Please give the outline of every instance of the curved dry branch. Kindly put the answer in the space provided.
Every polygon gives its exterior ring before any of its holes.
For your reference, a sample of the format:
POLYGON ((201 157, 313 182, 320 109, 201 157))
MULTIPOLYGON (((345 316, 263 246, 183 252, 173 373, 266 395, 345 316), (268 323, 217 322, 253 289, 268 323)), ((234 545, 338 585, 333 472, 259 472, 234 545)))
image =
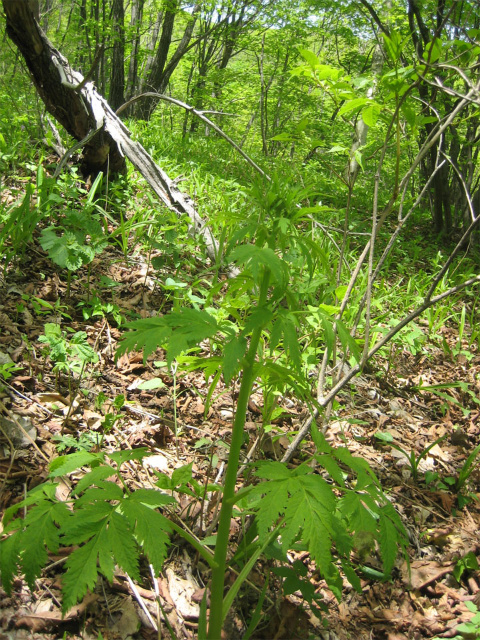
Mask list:
MULTIPOLYGON (((271 181, 271 178, 256 164, 253 159, 249 156, 221 129, 213 122, 205 116, 205 113, 213 113, 209 111, 201 111, 196 109, 192 106, 179 100, 163 94, 151 92, 146 92, 129 100, 116 111, 117 116, 129 106, 133 103, 145 97, 154 97, 173 104, 182 108, 196 116, 217 132, 223 138, 266 180, 271 181)), ((229 114, 221 114, 224 115, 231 115, 229 114)))

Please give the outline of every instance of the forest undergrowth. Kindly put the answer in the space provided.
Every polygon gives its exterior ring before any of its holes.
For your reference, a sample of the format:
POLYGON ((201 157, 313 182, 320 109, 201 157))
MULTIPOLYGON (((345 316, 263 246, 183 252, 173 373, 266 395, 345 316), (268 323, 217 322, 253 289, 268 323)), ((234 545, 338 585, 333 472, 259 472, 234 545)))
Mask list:
MULTIPOLYGON (((148 541, 149 531, 138 534, 148 559, 127 546, 111 560, 99 553, 99 572, 87 578, 71 559, 90 535, 67 529, 61 544, 53 538, 69 512, 58 510, 53 531, 40 532, 38 514, 16 553, 3 545, 2 574, 11 576, 10 592, 2 594, 0 616, 7 638, 115 638, 198 637, 212 568, 211 560, 219 514, 219 487, 223 484, 245 372, 238 375, 247 344, 241 333, 253 300, 249 293, 268 271, 273 274, 265 289, 284 325, 273 347, 265 327, 266 305, 249 330, 258 331, 257 359, 271 353, 251 378, 234 490, 237 495, 255 495, 264 462, 275 468, 314 409, 308 395, 314 395, 322 350, 283 312, 282 297, 292 304, 286 281, 292 277, 310 312, 301 328, 323 326, 325 344, 330 347, 329 320, 345 290, 327 285, 328 264, 317 271, 301 251, 281 246, 292 270, 288 275, 267 248, 253 256, 254 267, 232 287, 223 265, 206 261, 196 238, 166 211, 153 212, 151 200, 138 188, 109 184, 107 200, 100 181, 85 189, 74 172, 56 187, 40 164, 28 199, 19 197, 29 174, 2 188, 2 210, 30 214, 4 240, 5 267, 1 280, 0 347, 2 459, 0 507, 9 526, 20 506, 50 504, 88 504, 81 491, 99 492, 98 500, 125 501, 155 488, 167 519, 148 541), (184 324, 152 341, 142 335, 142 321, 157 317, 186 319, 184 324), (210 311, 205 336, 189 337, 202 309, 210 311), (299 254, 312 269, 308 278, 294 271, 299 254), (230 355, 217 375, 220 349, 231 341, 230 355), (285 357, 307 375, 286 377, 285 357), (328 293, 316 311, 311 302, 321 288, 328 293), (23 248, 22 231, 33 236, 23 248), (152 564, 163 567, 154 579, 152 564), (45 492, 40 502, 35 487, 45 492), (142 342, 144 354, 133 348, 142 342)), ((395 535, 406 552, 397 554, 376 532, 377 517, 351 532, 353 543, 341 551, 342 538, 335 539, 336 552, 321 563, 321 551, 307 544, 307 534, 293 533, 287 553, 275 545, 276 528, 259 553, 250 516, 265 517, 255 502, 236 502, 226 539, 236 555, 224 572, 225 593, 233 592, 222 638, 345 638, 462 637, 479 631, 476 608, 480 603, 478 527, 479 357, 475 290, 468 289, 415 320, 363 367, 362 372, 337 394, 329 412, 313 422, 312 435, 288 459, 292 488, 307 478, 333 477, 336 495, 348 494, 348 477, 370 467, 399 519, 395 535)), ((402 259, 392 263, 375 291, 376 333, 385 332, 422 299, 431 282, 430 266, 443 260, 442 249, 435 249, 419 231, 424 243, 402 242, 402 259)), ((200 206, 214 207, 219 188, 192 172, 189 179, 200 206)), ((236 203, 226 187, 217 205, 231 224, 242 218, 240 202, 246 197, 235 184, 236 203)), ((477 267, 473 248, 443 287, 469 277, 477 267)), ((373 508, 382 501, 365 481, 356 492, 373 508)), ((303 192, 295 188, 282 193, 281 207, 295 207, 303 192)), ((109 530, 116 550, 127 538, 120 522, 115 534, 113 515, 109 530)), ((339 345, 352 351, 359 346, 340 333, 339 345)), ((263 232, 258 211, 253 216, 256 234, 263 232)), ((267 194, 270 215, 281 205, 267 194)), ((240 269, 246 258, 238 251, 232 255, 240 269)), ((99 515, 80 515, 95 523, 99 515)))

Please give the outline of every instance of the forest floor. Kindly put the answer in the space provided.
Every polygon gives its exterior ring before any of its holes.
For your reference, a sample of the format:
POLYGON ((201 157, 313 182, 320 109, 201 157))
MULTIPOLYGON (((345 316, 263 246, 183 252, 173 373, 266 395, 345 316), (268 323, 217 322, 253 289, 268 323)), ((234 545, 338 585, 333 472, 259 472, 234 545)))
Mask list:
MULTIPOLYGON (((140 253, 127 264, 112 246, 92 265, 90 291, 101 291, 102 304, 87 296, 87 272, 77 272, 68 297, 64 278, 35 243, 17 265, 0 278, 0 356, 3 363, 10 357, 20 368, 0 390, 0 512, 22 498, 25 492, 48 478, 48 464, 63 445, 63 453, 71 452, 73 439, 83 444, 96 435, 105 449, 148 447, 152 454, 145 465, 131 466, 126 481, 133 486, 149 486, 155 470, 170 474, 178 467, 192 462, 194 475, 202 485, 207 480, 221 482, 234 407, 232 393, 218 386, 215 398, 205 413, 208 386, 201 373, 180 373, 175 377, 159 362, 165 359, 161 350, 144 365, 141 354, 129 353, 115 361, 116 346, 121 334, 106 303, 112 303, 123 316, 133 311, 149 316, 166 302, 140 253), (85 331, 101 360, 93 366, 88 365, 79 386, 77 378, 55 373, 39 339, 46 323, 59 323, 64 331, 85 331), (105 410, 120 393, 127 399, 109 433, 101 433, 105 410), (154 377, 157 381, 150 390, 141 384, 154 377), (107 399, 102 411, 99 407, 99 396, 107 399)), ((410 533, 409 564, 400 555, 392 579, 384 583, 364 575, 361 594, 346 586, 341 603, 337 602, 305 554, 292 554, 292 561, 300 558, 312 583, 329 608, 323 623, 304 607, 299 592, 285 598, 272 577, 263 609, 265 616, 252 637, 256 639, 338 639, 455 637, 457 627, 473 618, 467 601, 480 605, 480 575, 476 558, 480 552, 480 506, 476 494, 479 476, 473 465, 461 495, 463 509, 458 507, 458 493, 448 490, 480 439, 480 354, 477 345, 465 345, 465 352, 452 358, 444 347, 428 344, 415 356, 399 347, 391 352, 389 363, 378 358, 339 398, 343 410, 329 425, 325 435, 332 445, 347 446, 352 453, 369 461, 410 533), (417 481, 405 455, 375 438, 377 431, 389 431, 395 443, 418 458, 428 445, 445 435, 420 461, 417 481), (421 393, 418 385, 448 385, 421 393)), ((134 589, 120 570, 112 585, 99 581, 96 590, 62 619, 60 581, 65 555, 52 557, 33 594, 19 577, 9 598, 0 588, 0 638, 157 638, 145 610, 155 622, 165 615, 179 640, 195 638, 200 604, 206 575, 190 548, 179 543, 173 546, 155 590, 147 570, 143 583, 134 589)), ((291 400, 282 417, 262 446, 264 456, 280 459, 289 443, 289 434, 297 430, 307 415, 305 408, 291 400)), ((253 572, 247 589, 230 618, 226 639, 241 638, 268 569, 260 564, 253 572)), ((261 393, 255 393, 249 406, 247 451, 254 442, 261 422, 261 393)), ((374 549, 368 549, 358 563, 380 571, 381 563, 374 549)), ((458 332, 446 324, 442 330, 446 345, 458 345, 458 332)), ((215 512, 214 500, 204 505, 201 528, 207 527, 215 512)), ((192 527, 199 517, 188 512, 190 497, 180 495, 184 516, 192 527)), ((308 441, 290 463, 295 465, 312 449, 308 441)), ((170 635, 162 621, 162 638, 170 635)), ((232 525, 232 537, 239 534, 232 525)))

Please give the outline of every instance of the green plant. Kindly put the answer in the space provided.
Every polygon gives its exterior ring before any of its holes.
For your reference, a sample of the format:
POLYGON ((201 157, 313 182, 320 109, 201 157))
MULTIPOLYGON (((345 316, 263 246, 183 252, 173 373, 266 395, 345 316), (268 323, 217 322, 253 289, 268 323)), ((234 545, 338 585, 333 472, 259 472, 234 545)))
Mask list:
POLYGON ((461 468, 454 486, 455 490, 459 492, 463 489, 471 475, 477 463, 477 458, 480 451, 480 445, 477 445, 471 452, 464 463, 461 468))
MULTIPOLYGON (((70 557, 64 583, 64 609, 68 607, 94 585, 98 570, 111 580, 113 560, 134 576, 138 576, 137 557, 141 547, 158 572, 167 549, 166 532, 173 529, 191 543, 207 562, 211 570, 211 601, 207 638, 218 640, 228 611, 260 555, 286 561, 288 549, 307 549, 335 596, 341 597, 342 578, 334 560, 338 559, 351 585, 361 588, 350 556, 363 530, 377 540, 383 563, 385 579, 393 568, 398 546, 406 546, 406 532, 368 464, 343 448, 333 449, 314 426, 312 434, 317 450, 312 460, 292 469, 279 462, 260 461, 251 469, 254 482, 237 491, 237 477, 240 464, 248 402, 255 380, 272 395, 290 390, 311 404, 311 390, 298 339, 298 318, 283 302, 296 303, 290 288, 313 272, 316 260, 312 245, 298 237, 287 215, 302 220, 294 205, 294 195, 287 193, 287 203, 272 190, 262 222, 255 215, 230 243, 228 258, 238 268, 238 275, 228 282, 227 313, 232 313, 235 321, 211 309, 179 307, 162 316, 131 322, 116 355, 142 348, 145 360, 160 346, 165 346, 167 367, 171 369, 179 357, 208 342, 212 350, 204 357, 190 357, 188 366, 204 371, 206 378, 212 377, 210 393, 222 375, 226 386, 240 379, 213 557, 206 539, 203 543, 153 509, 176 504, 155 490, 127 491, 120 474, 121 462, 143 455, 137 452, 117 452, 109 455, 80 452, 54 461, 50 476, 61 475, 87 464, 92 469, 72 491, 71 512, 54 504, 54 494, 48 486, 29 494, 23 506, 32 506, 24 521, 16 519, 11 525, 12 510, 6 516, 7 537, 0 545, 4 557, 14 552, 14 562, 7 560, 7 587, 18 561, 23 571, 31 558, 23 543, 31 542, 31 523, 45 522, 46 539, 39 533, 35 543, 54 549, 64 543, 84 544, 70 557), (232 516, 255 516, 251 531, 234 556, 229 547, 232 516), (163 541, 159 548, 152 549, 151 540, 133 519, 148 509, 148 525, 163 541), (239 574, 224 598, 225 578, 229 563, 238 563, 239 574), (255 244, 237 244, 248 234, 254 235, 255 244), (122 487, 106 480, 115 473, 122 487), (79 566, 87 561, 88 569, 79 577, 79 566)), ((65 337, 57 327, 46 341, 64 367, 69 355, 65 337)), ((340 343, 358 358, 359 348, 342 324, 338 322, 340 343)), ((176 473, 173 484, 193 486, 193 496, 202 493, 192 482, 191 469, 176 473)), ((328 349, 333 349, 332 319, 325 312, 322 319, 328 349)), ((25 575, 30 584, 39 571, 46 555, 45 549, 25 575)), ((161 489, 169 483, 163 478, 158 478, 161 489)))
MULTIPOLYGON (((11 378, 14 373, 22 370, 22 367, 17 366, 14 362, 6 362, 0 365, 0 378, 6 381, 11 378)), ((1 381, 0 384, 1 387, 1 381)))
MULTIPOLYGON (((472 640, 480 637, 480 612, 474 602, 470 601, 465 601, 466 608, 474 615, 468 622, 459 624, 455 628, 457 635, 453 636, 453 640, 472 640)), ((441 638, 437 637, 432 640, 441 640, 441 638)))
POLYGON ((47 216, 52 206, 56 205, 63 200, 55 191, 55 181, 46 175, 41 163, 31 168, 36 171, 36 185, 29 182, 26 186, 24 195, 20 203, 9 206, 0 205, 0 254, 5 261, 4 270, 12 260, 24 255, 28 244, 32 239, 34 231, 41 220, 47 216))
MULTIPOLYGON (((102 180, 102 175, 100 172, 92 185, 86 199, 82 204, 82 210, 74 208, 67 210, 61 218, 57 215, 56 224, 43 229, 39 241, 42 247, 48 254, 50 259, 59 266, 68 270, 67 291, 67 297, 70 291, 71 274, 83 265, 90 265, 97 254, 102 252, 108 242, 104 229, 100 221, 100 216, 103 211, 95 212, 98 207, 95 203, 95 196, 102 180)), ((89 287, 90 271, 89 269, 88 285, 89 287)))
POLYGON ((66 319, 73 320, 72 319, 68 312, 68 306, 62 304, 60 298, 57 298, 54 304, 35 296, 31 296, 28 294, 22 294, 21 298, 22 302, 17 305, 17 312, 19 313, 23 311, 24 307, 23 303, 28 303, 37 315, 44 316, 49 316, 49 315, 66 318, 66 319))
POLYGON ((60 267, 68 269, 67 296, 70 292, 71 273, 77 270, 83 265, 89 265, 93 260, 96 254, 102 252, 108 242, 97 216, 89 214, 85 212, 71 211, 66 213, 62 224, 48 227, 42 230, 40 241, 41 246, 48 254, 51 260, 60 267))
MULTIPOLYGON (((110 410, 106 412, 100 426, 102 433, 101 440, 96 444, 100 449, 103 444, 104 435, 109 433, 117 422, 123 418, 121 411, 125 404, 125 396, 122 394, 118 394, 110 404, 110 410)), ((100 409, 102 409, 107 400, 103 393, 102 393, 97 396, 95 405, 100 409)))
POLYGON ((46 323, 44 326, 44 335, 39 336, 38 341, 45 345, 44 351, 45 355, 49 356, 54 363, 53 371, 57 374, 64 373, 68 375, 69 387, 71 386, 71 373, 78 374, 80 381, 87 363, 94 363, 98 361, 98 356, 88 342, 86 333, 82 331, 74 332, 68 340, 67 337, 67 332, 62 330, 59 324, 52 323, 46 323))
POLYGON ((174 503, 174 499, 159 491, 147 488, 130 493, 119 471, 125 462, 140 459, 146 455, 146 449, 132 451, 111 453, 108 457, 104 454, 82 451, 57 458, 51 465, 50 480, 31 491, 26 499, 7 510, 3 520, 8 537, 1 542, 0 562, 4 587, 10 592, 14 575, 18 564, 31 588, 47 559, 47 549, 56 553, 60 545, 81 544, 69 557, 63 583, 64 589, 63 611, 65 612, 86 594, 86 590, 94 588, 99 570, 111 581, 116 563, 133 578, 139 578, 139 555, 141 546, 156 570, 160 571, 167 550, 168 534, 171 530, 170 521, 154 509, 174 503), (92 469, 75 487, 68 503, 60 501, 54 496, 58 484, 53 479, 86 465, 92 469), (15 517, 20 509, 31 507, 24 519, 15 517), (120 484, 106 479, 115 477, 120 484))
POLYGON ((375 437, 381 442, 390 446, 404 455, 407 460, 411 470, 413 479, 417 482, 418 478, 419 464, 427 456, 429 451, 435 446, 447 438, 447 434, 437 439, 425 448, 417 455, 413 449, 409 452, 395 442, 393 436, 387 432, 376 432, 375 437))
POLYGON ((69 449, 73 449, 79 451, 90 451, 98 445, 98 434, 89 431, 83 433, 77 438, 74 437, 68 434, 55 434, 52 439, 56 442, 56 447, 58 452, 61 453, 69 449))
MULTIPOLYGON (((378 485, 367 464, 354 458, 345 450, 333 450, 318 433, 313 434, 320 454, 314 458, 331 476, 338 491, 345 494, 339 502, 330 485, 305 464, 292 471, 281 463, 259 462, 255 474, 263 483, 235 492, 248 402, 254 381, 259 378, 262 384, 274 389, 292 388, 307 400, 310 396, 309 384, 302 374, 302 364, 293 316, 289 316, 278 303, 284 298, 288 280, 289 267, 269 246, 263 247, 259 244, 238 246, 231 251, 230 259, 244 269, 231 285, 235 293, 251 291, 249 309, 244 315, 241 328, 237 332, 230 321, 218 321, 206 310, 179 308, 164 316, 136 321, 127 325, 129 329, 118 352, 142 348, 146 359, 160 344, 166 346, 168 366, 181 354, 207 339, 222 347, 221 354, 205 358, 190 359, 190 366, 204 369, 206 377, 214 375, 215 386, 219 371, 228 385, 241 370, 241 379, 234 420, 212 567, 211 598, 208 638, 218 638, 226 615, 234 597, 255 561, 280 534, 283 554, 301 539, 312 555, 332 590, 340 597, 342 580, 333 562, 331 547, 333 541, 344 569, 353 585, 358 583, 348 557, 353 544, 348 532, 361 527, 366 507, 373 514, 367 519, 372 530, 382 529, 381 550, 387 576, 393 565, 397 543, 404 544, 403 528, 390 504, 382 496, 378 485), (258 536, 249 551, 248 570, 242 572, 224 602, 223 597, 232 513, 243 508, 255 513, 258 536), (281 341, 290 361, 290 369, 273 361, 273 350, 281 341), (356 490, 350 489, 339 466, 340 460, 358 475, 356 490), (269 350, 259 349, 263 334, 273 326, 276 338, 269 350), (358 491, 366 491, 365 502, 360 501, 358 491)), ((264 241, 258 222, 254 231, 264 241)))
POLYGON ((418 385, 411 386, 411 389, 421 392, 424 391, 431 393, 445 402, 440 406, 443 414, 448 410, 448 403, 454 403, 463 413, 467 417, 470 413, 470 409, 465 407, 463 403, 449 393, 444 392, 448 390, 457 388, 467 395, 474 404, 480 405, 480 400, 467 382, 461 381, 442 383, 431 385, 425 385, 421 380, 418 385))
POLYGON ((94 294, 89 300, 79 302, 77 306, 81 309, 83 317, 86 320, 96 317, 105 317, 111 315, 119 328, 124 321, 124 318, 121 313, 119 306, 111 302, 103 302, 98 295, 94 294))
POLYGON ((469 552, 466 554, 457 561, 453 571, 453 574, 456 580, 460 583, 462 577, 465 572, 472 571, 477 571, 480 567, 476 556, 473 552, 469 552))

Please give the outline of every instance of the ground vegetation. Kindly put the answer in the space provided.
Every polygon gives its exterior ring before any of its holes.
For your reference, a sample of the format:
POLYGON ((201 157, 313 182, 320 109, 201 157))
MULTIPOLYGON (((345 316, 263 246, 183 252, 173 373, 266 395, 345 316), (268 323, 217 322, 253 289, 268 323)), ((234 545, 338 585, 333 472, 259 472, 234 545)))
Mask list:
POLYGON ((109 0, 2 2, 5 37, 0 62, 0 256, 2 260, 0 322, 1 537, 2 625, 11 637, 220 638, 476 637, 480 632, 477 466, 479 425, 478 277, 480 53, 480 14, 475 2, 275 2, 236 0, 224 4, 109 0))

